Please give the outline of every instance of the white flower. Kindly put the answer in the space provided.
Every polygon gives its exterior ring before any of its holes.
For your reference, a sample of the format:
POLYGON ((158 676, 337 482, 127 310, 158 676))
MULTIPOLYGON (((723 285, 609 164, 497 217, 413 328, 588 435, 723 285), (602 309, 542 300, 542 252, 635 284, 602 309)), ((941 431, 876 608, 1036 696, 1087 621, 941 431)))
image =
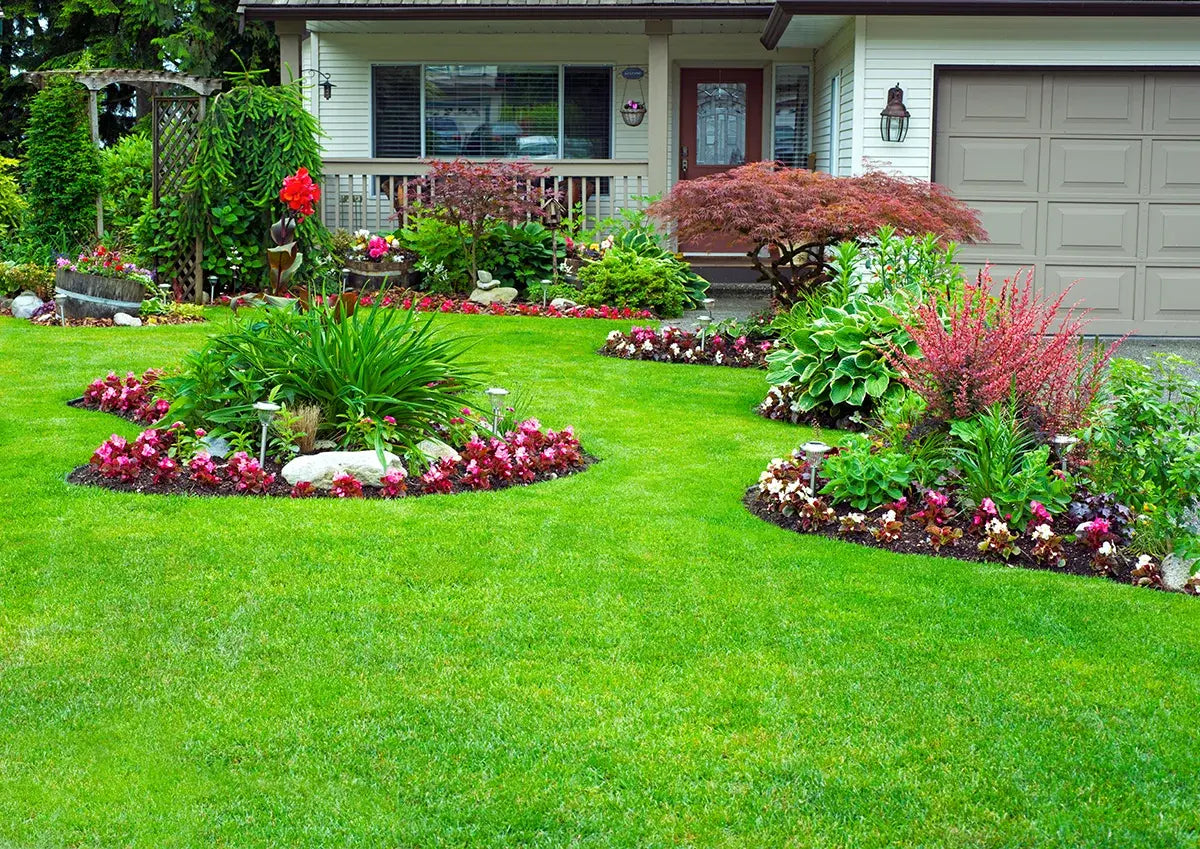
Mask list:
POLYGON ((368 239, 371 235, 370 230, 366 229, 360 229, 354 232, 355 237, 358 238, 368 239))
POLYGON ((1136 566, 1140 569, 1144 569, 1150 566, 1153 562, 1152 558, 1146 554, 1142 554, 1138 559, 1136 566))
POLYGON ((888 510, 882 514, 881 518, 881 522, 886 523, 890 523, 896 520, 896 512, 893 510, 888 510))
POLYGON ((1049 525, 1045 524, 1041 524, 1034 529, 1031 534, 1031 539, 1042 541, 1048 540, 1053 536, 1053 532, 1049 525))
POLYGON ((767 485, 767 491, 773 494, 780 494, 784 487, 784 483, 777 478, 773 478, 767 485))
POLYGON ((1116 548, 1111 541, 1104 541, 1099 547, 1097 551, 1098 554, 1105 557, 1111 556, 1116 553, 1116 548))
POLYGON ((619 330, 612 330, 608 335, 607 340, 612 343, 621 339, 623 335, 619 330))
POLYGON ((714 363, 720 365, 723 361, 723 356, 721 352, 717 352, 714 357, 714 363))
POLYGON ((986 529, 989 534, 996 534, 1007 533, 1009 529, 1006 523, 997 518, 993 518, 986 524, 986 529))
POLYGON ((654 347, 652 343, 647 339, 641 346, 643 351, 649 352, 653 351, 654 347))
POLYGON ((672 343, 669 348, 670 353, 674 356, 678 356, 680 352, 680 349, 677 343, 672 343))
POLYGON ((865 522, 867 518, 865 514, 857 512, 852 512, 847 515, 847 519, 856 524, 860 524, 865 522))

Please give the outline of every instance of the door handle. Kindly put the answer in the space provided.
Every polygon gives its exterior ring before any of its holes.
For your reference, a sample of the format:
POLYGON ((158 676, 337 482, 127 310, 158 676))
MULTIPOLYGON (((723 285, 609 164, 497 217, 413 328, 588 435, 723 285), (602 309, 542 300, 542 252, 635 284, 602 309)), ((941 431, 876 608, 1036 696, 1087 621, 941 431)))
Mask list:
POLYGON ((684 158, 681 162, 681 170, 682 174, 686 176, 688 169, 688 160, 684 158))
POLYGON ((686 176, 688 169, 688 163, 689 149, 687 145, 681 145, 681 174, 686 176))

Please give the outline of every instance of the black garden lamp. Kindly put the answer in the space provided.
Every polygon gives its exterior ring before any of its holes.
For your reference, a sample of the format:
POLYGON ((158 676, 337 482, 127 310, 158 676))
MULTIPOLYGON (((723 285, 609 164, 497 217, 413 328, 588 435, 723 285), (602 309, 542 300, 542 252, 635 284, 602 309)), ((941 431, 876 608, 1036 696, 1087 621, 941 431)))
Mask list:
POLYGON ((898 82, 895 87, 889 89, 885 108, 881 111, 880 130, 882 140, 886 142, 900 143, 904 141, 908 133, 910 115, 903 102, 903 91, 898 82))

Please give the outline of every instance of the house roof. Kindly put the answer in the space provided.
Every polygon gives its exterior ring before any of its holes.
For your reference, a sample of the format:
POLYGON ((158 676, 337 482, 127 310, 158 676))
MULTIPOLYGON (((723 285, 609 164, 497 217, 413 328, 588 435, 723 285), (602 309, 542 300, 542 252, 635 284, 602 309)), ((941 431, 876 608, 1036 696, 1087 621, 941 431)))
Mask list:
POLYGON ((238 10, 250 19, 358 20, 367 19, 473 19, 616 18, 678 18, 767 17, 774 6, 769 0, 244 0, 238 10))

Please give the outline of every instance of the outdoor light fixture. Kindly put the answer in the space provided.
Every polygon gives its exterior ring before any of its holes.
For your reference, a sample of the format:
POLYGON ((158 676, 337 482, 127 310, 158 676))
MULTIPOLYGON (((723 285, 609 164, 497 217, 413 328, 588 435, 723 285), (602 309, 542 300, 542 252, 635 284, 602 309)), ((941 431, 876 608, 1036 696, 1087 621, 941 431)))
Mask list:
POLYGON ((904 141, 908 133, 910 115, 903 102, 903 91, 898 82, 895 86, 888 91, 886 107, 881 111, 880 130, 882 141, 898 143, 904 141))
POLYGON ((805 443, 801 446, 801 450, 810 466, 810 491, 814 498, 816 494, 816 482, 817 472, 826 454, 832 450, 831 446, 820 441, 814 440, 805 443))
POLYGON ((218 282, 218 277, 214 274, 207 275, 207 281, 210 287, 210 303, 215 302, 215 288, 218 282))
POLYGON ((260 465, 265 465, 265 456, 269 426, 274 417, 281 409, 280 405, 270 402, 261 401, 255 403, 253 407, 257 413, 262 427, 261 437, 260 458, 259 456, 260 465))
POLYGON ((1059 457, 1062 471, 1065 473, 1067 469, 1067 456, 1073 448, 1080 440, 1076 437, 1068 434, 1057 434, 1051 438, 1052 445, 1057 456, 1059 457))
POLYGON ((547 307, 548 292, 551 286, 552 281, 548 279, 540 279, 540 285, 542 296, 542 305, 543 309, 547 307))
POLYGON ((541 213, 544 226, 552 232, 552 267, 553 283, 557 285, 559 272, 557 256, 558 241, 557 232, 563 221, 567 208, 560 198, 557 190, 545 196, 541 204, 541 213))
POLYGON ((707 297, 702 300, 702 304, 706 312, 710 314, 712 313, 712 308, 715 303, 715 299, 711 297, 707 297))
POLYGON ((708 315, 701 315, 696 318, 696 320, 700 327, 700 347, 701 351, 705 351, 705 343, 706 331, 713 321, 712 317, 708 315))
POLYGON ((498 434, 500 414, 504 404, 504 400, 509 394, 509 390, 499 387, 492 387, 485 390, 491 404, 493 412, 493 424, 492 429, 494 434, 498 434))
POLYGON ((332 89, 337 86, 331 82, 329 74, 314 68, 310 68, 303 73, 311 73, 322 80, 320 84, 322 89, 323 98, 328 101, 332 96, 332 89))
POLYGON ((341 291, 343 295, 348 288, 352 272, 348 267, 343 267, 341 271, 341 291))

